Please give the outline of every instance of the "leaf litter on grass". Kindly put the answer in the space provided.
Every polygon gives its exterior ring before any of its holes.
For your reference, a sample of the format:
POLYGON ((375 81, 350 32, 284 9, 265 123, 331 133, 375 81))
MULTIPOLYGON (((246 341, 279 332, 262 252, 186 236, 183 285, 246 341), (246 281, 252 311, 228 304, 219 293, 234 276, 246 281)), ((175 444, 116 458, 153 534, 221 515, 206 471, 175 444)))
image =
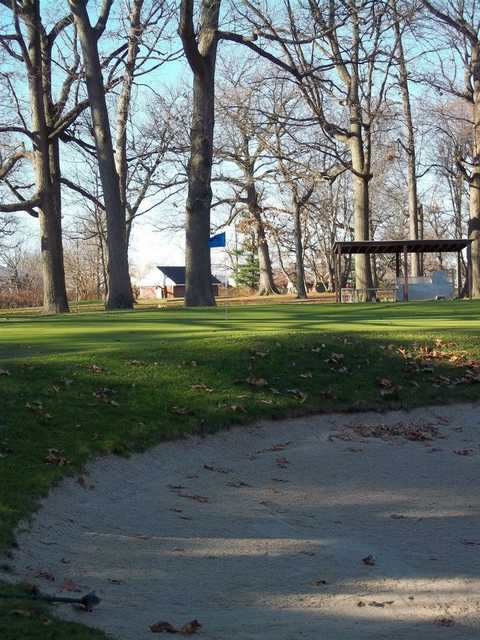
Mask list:
POLYGON ((446 438, 440 432, 438 428, 430 424, 405 423, 400 422, 394 425, 376 424, 368 424, 346 425, 340 430, 329 436, 330 441, 338 440, 349 441, 354 440, 356 436, 363 438, 377 438, 385 440, 390 440, 396 438, 401 438, 409 441, 426 442, 441 438, 446 438))

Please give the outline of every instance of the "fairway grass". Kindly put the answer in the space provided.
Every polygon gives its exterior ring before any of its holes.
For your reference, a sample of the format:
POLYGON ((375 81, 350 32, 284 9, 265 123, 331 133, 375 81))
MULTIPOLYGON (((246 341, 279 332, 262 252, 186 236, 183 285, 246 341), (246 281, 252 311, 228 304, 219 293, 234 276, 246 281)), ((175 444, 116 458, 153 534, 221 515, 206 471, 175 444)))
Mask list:
MULTIPOLYGON (((285 304, 187 310, 179 307, 128 312, 92 312, 83 307, 80 313, 58 316, 0 313, 0 551, 14 544, 13 529, 36 508, 39 499, 65 474, 76 474, 83 483, 82 466, 94 455, 114 454, 125 455, 165 440, 193 433, 205 434, 230 425, 311 412, 382 409, 478 399, 480 395, 480 368, 480 301, 457 301, 453 302, 359 305, 311 304, 285 304)), ((22 630, 24 638, 76 638, 76 634, 54 635, 56 626, 45 626, 53 635, 29 635, 22 630)), ((8 623, 9 607, 0 606, 0 627, 8 623)), ((15 625, 28 625, 28 621, 15 619, 15 625)), ((78 639, 101 637, 79 634, 78 639)))

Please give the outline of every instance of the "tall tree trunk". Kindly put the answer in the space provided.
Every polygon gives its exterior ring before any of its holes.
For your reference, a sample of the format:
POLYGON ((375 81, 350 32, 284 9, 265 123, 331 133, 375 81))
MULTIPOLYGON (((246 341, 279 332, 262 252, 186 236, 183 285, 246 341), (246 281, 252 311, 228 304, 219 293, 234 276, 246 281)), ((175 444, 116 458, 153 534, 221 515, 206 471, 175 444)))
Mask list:
POLYGON ((202 0, 200 14, 198 36, 193 25, 193 0, 182 0, 179 32, 181 37, 185 53, 193 73, 193 90, 192 119, 190 139, 191 148, 188 169, 188 189, 186 207, 186 279, 185 306, 215 306, 215 300, 211 283, 211 259, 208 244, 210 232, 210 217, 212 196, 211 183, 215 105, 215 73, 218 38, 217 33, 221 0, 202 0))
MULTIPOLYGON (((397 13, 397 18, 394 23, 398 53, 399 71, 399 85, 401 90, 404 116, 406 131, 406 144, 403 146, 407 156, 407 178, 408 200, 409 224, 409 238, 413 240, 419 240, 418 201, 416 167, 416 150, 408 80, 408 75, 401 33, 400 20, 397 13)), ((416 253, 411 254, 411 275, 414 277, 421 275, 421 267, 420 254, 416 253)), ((396 0, 392 0, 391 5, 396 14, 396 0)))
MULTIPOLYGON (((127 156, 127 126, 130 109, 132 88, 137 57, 140 49, 140 39, 143 32, 143 26, 141 20, 141 16, 144 0, 134 0, 130 10, 129 19, 130 26, 128 36, 128 46, 121 91, 117 102, 116 119, 115 160, 117 173, 119 177, 120 194, 124 208, 126 208, 127 192, 127 173, 128 169, 127 156)), ((127 234, 127 246, 132 224, 130 219, 127 234)))
POLYGON ((66 291, 63 258, 61 215, 61 202, 59 196, 60 183, 56 183, 56 191, 52 185, 52 171, 56 180, 59 176, 58 143, 48 143, 48 125, 45 110, 48 88, 44 84, 48 70, 45 66, 49 62, 42 57, 41 24, 39 2, 35 0, 29 7, 24 10, 23 17, 28 32, 28 60, 25 61, 27 65, 33 140, 33 159, 36 188, 41 197, 41 204, 39 214, 43 283, 43 310, 47 313, 55 313, 68 312, 68 303, 66 291))
MULTIPOLYGON (((360 41, 359 20, 357 9, 352 13, 352 61, 349 86, 350 124, 350 138, 349 143, 351 154, 353 178, 354 214, 354 237, 356 241, 368 240, 370 227, 369 196, 369 167, 366 161, 363 134, 363 114, 360 101, 359 86, 360 79, 359 60, 360 41)), ((355 263, 356 289, 366 290, 366 298, 369 299, 369 291, 372 287, 372 279, 370 258, 368 254, 356 254, 355 263)))
POLYGON ((249 212, 255 223, 258 249, 259 271, 260 272, 258 290, 258 295, 270 295, 279 293, 274 281, 271 259, 263 221, 258 201, 258 196, 254 180, 253 171, 249 171, 249 175, 247 175, 247 204, 249 212))
MULTIPOLYGON (((354 235, 355 241, 369 240, 369 181, 368 177, 354 175, 353 180, 354 216, 354 235)), ((355 254, 355 288, 366 290, 366 298, 368 299, 369 292, 367 291, 373 287, 370 257, 368 254, 355 254)))
POLYGON ((258 248, 259 269, 260 273, 258 291, 259 295, 265 295, 278 294, 279 292, 273 278, 273 272, 269 248, 266 237, 264 225, 260 215, 256 225, 258 248))
POLYGON ((472 297, 480 297, 480 44, 472 47, 472 58, 471 63, 473 71, 472 75, 473 79, 473 155, 472 168, 469 187, 469 208, 470 216, 468 230, 468 237, 472 239, 471 251, 472 297))
POLYGON ((478 35, 478 27, 472 15, 469 15, 463 3, 448 3, 447 11, 443 11, 440 7, 429 0, 422 0, 429 11, 450 28, 454 29, 458 34, 459 40, 465 40, 466 47, 471 46, 470 64, 465 66, 465 94, 472 105, 473 126, 472 145, 472 164, 469 179, 469 206, 470 216, 468 228, 468 236, 473 241, 471 247, 471 281, 473 297, 480 297, 480 41, 478 35))
POLYGON ((301 215, 301 208, 295 205, 294 222, 295 247, 296 269, 296 280, 297 298, 302 299, 307 299, 307 294, 305 283, 304 257, 303 255, 302 230, 301 215))
POLYGON ((211 183, 211 175, 213 152, 214 107, 214 70, 208 72, 202 77, 196 75, 194 79, 193 106, 191 137, 191 155, 188 167, 188 190, 186 208, 186 283, 185 302, 186 306, 215 306, 215 301, 211 284, 211 256, 208 244, 210 233, 210 217, 212 196, 211 183))
MULTIPOLYGON (((126 222, 125 207, 121 196, 119 179, 115 164, 109 117, 105 97, 104 86, 97 44, 99 37, 103 31, 98 25, 94 28, 90 23, 85 0, 68 0, 73 15, 82 50, 85 67, 87 90, 89 99, 100 177, 102 184, 106 216, 108 253, 107 262, 108 280, 107 309, 132 309, 133 300, 128 263, 128 253, 126 239, 126 222)), ((102 24, 103 28, 106 18, 102 24)))

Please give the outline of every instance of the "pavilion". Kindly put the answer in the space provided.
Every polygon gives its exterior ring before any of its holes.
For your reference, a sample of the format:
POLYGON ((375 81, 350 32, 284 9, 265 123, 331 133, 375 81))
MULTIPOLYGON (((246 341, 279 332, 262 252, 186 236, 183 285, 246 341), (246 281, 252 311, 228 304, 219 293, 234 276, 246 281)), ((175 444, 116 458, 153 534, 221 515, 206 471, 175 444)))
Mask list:
MULTIPOLYGON (((409 293, 408 254, 440 253, 457 252, 459 266, 462 250, 467 249, 466 263, 467 267, 466 280, 467 297, 471 297, 472 282, 471 273, 471 239, 435 239, 433 240, 405 240, 353 241, 335 242, 333 249, 337 284, 341 279, 341 255, 364 254, 395 254, 396 260, 396 278, 401 277, 401 258, 403 254, 403 300, 408 301, 409 293)), ((458 268, 458 291, 461 292, 461 270, 458 268)), ((337 287, 336 297, 337 302, 341 302, 341 287, 337 287)))

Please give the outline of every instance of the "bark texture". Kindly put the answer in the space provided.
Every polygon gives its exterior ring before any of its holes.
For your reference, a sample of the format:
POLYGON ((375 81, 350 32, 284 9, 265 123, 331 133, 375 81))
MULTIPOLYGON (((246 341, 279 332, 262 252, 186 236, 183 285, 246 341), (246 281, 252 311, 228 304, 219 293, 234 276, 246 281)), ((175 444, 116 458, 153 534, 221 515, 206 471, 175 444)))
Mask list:
POLYGON ((468 237, 473 240, 471 247, 471 284, 473 297, 480 297, 480 41, 472 47, 472 59, 473 109, 473 159, 469 187, 469 210, 470 216, 468 230, 468 237))
POLYGON ((248 210, 254 222, 256 231, 258 252, 259 268, 260 275, 259 279, 258 292, 260 296, 275 294, 279 293, 274 281, 272 264, 270 253, 260 206, 258 200, 258 195, 255 184, 253 172, 253 167, 246 177, 248 182, 247 187, 247 204, 248 210))
POLYGON ((215 73, 218 42, 218 25, 221 0, 201 0, 199 28, 196 35, 193 23, 193 0, 182 0, 179 31, 186 56, 194 76, 193 83, 192 119, 190 136, 191 148, 188 169, 188 189, 186 207, 186 281, 185 306, 215 306, 215 300, 211 283, 211 261, 208 243, 210 232, 210 219, 212 196, 211 184, 215 106, 215 73))
POLYGON ((40 199, 38 215, 40 227, 43 285, 44 289, 43 300, 43 309, 45 313, 60 313, 69 311, 65 282, 62 235, 60 184, 60 167, 58 147, 58 140, 49 141, 48 117, 50 102, 51 73, 49 52, 45 50, 45 37, 41 22, 39 0, 26 4, 21 14, 26 27, 28 40, 28 50, 23 53, 27 69, 33 143, 33 161, 36 189, 40 199))
POLYGON ((295 284, 297 292, 297 298, 302 299, 307 299, 307 293, 305 283, 305 274, 303 249, 302 234, 301 211, 301 207, 297 203, 295 207, 294 218, 295 252, 296 280, 295 284))
MULTIPOLYGON (((394 23, 397 48, 399 71, 399 84, 402 96, 402 101, 406 131, 406 144, 403 145, 407 158, 407 178, 408 200, 409 226, 409 238, 413 240, 419 240, 419 224, 418 201, 416 166, 416 154, 415 139, 411 106, 410 94, 408 80, 408 73, 405 56, 399 18, 394 23)), ((421 263, 420 254, 415 253, 411 255, 411 275, 414 277, 421 275, 421 263)), ((392 0, 391 4, 396 16, 397 14, 396 0, 392 0)))
MULTIPOLYGON (((350 74, 342 67, 339 74, 345 79, 349 92, 348 105, 349 103, 350 131, 349 144, 351 155, 353 178, 354 212, 354 236, 356 241, 369 240, 370 223, 369 198, 369 182, 371 178, 370 167, 370 145, 367 146, 367 154, 363 133, 364 127, 360 91, 360 72, 359 59, 361 43, 360 38, 358 9, 355 2, 352 2, 352 61, 350 74)), ((361 289, 367 290, 373 287, 370 257, 364 254, 356 254, 355 259, 356 290, 361 289)))
POLYGON ((448 30, 452 30, 457 38, 463 40, 466 50, 470 55, 469 64, 465 66, 465 91, 462 97, 470 103, 472 110, 473 129, 472 134, 472 158, 471 163, 463 163, 463 170, 469 185, 469 212, 468 237, 472 240, 471 251, 471 293, 473 297, 480 297, 480 47, 479 26, 468 13, 464 3, 449 3, 441 8, 429 0, 422 0, 424 6, 446 26, 448 30), (471 164, 469 175, 465 167, 465 164, 471 164))
POLYGON ((86 6, 86 0, 69 0, 80 42, 84 61, 87 87, 100 177, 102 184, 106 215, 108 255, 107 259, 108 289, 106 304, 107 309, 130 309, 134 306, 129 274, 128 253, 126 238, 126 222, 125 205, 122 200, 118 173, 116 168, 108 112, 106 104, 103 79, 98 50, 98 40, 105 27, 111 2, 105 2, 96 27, 91 25, 86 6))

